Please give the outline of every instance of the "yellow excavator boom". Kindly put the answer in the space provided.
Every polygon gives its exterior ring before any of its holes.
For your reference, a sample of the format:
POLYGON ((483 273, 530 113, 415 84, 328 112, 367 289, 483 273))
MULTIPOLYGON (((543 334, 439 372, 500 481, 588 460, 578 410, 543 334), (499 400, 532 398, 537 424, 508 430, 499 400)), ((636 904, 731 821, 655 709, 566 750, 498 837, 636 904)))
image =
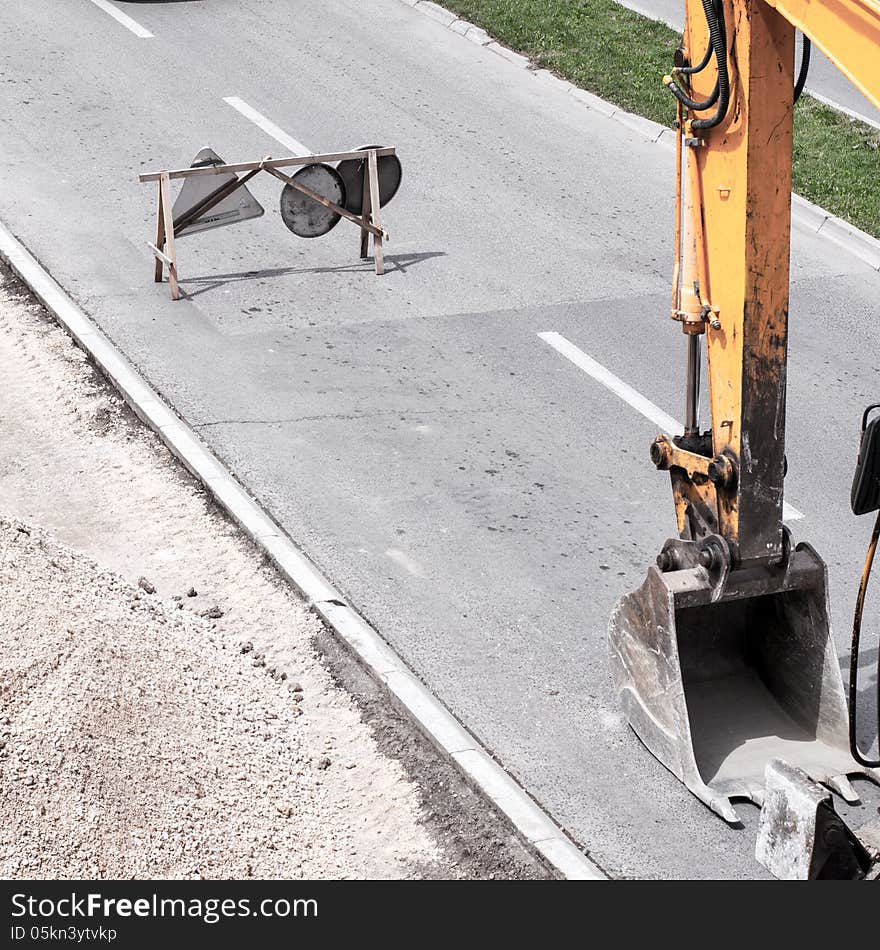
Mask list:
POLYGON ((772 0, 764 0, 767 4, 777 10, 781 16, 808 37, 863 94, 880 109, 880 5, 874 0, 772 0))
POLYGON ((731 798, 763 799, 766 763, 779 757, 854 800, 847 774, 867 771, 850 755, 846 701, 828 619, 825 563, 808 544, 794 545, 783 518, 792 146, 795 70, 795 25, 827 53, 870 99, 880 104, 880 6, 873 0, 686 0, 686 25, 676 64, 664 81, 678 102, 677 199, 672 310, 687 339, 686 423, 684 436, 659 435, 650 449, 655 466, 670 473, 679 536, 666 542, 641 588, 620 601, 611 619, 612 671, 628 720, 648 748, 702 800, 729 821, 737 820, 731 798), (704 351, 711 424, 700 427, 699 400, 704 351))

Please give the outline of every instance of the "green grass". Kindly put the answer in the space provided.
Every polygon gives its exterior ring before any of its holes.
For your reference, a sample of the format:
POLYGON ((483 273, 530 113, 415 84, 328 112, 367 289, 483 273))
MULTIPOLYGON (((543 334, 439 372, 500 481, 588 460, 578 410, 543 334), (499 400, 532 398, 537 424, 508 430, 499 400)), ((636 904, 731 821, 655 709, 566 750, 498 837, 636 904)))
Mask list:
MULTIPOLYGON (((609 0, 441 0, 451 11, 483 28, 499 41, 529 56, 534 62, 625 109, 670 126, 675 114, 673 98, 662 85, 661 77, 670 71, 673 53, 679 42, 679 35, 665 25, 647 19, 609 0)), ((796 107, 793 158, 793 188, 797 193, 876 237, 880 237, 880 132, 847 117, 804 95, 796 107)))
POLYGON ((795 115, 793 159, 793 191, 876 237, 880 237, 880 132, 863 123, 854 121, 804 94, 796 106, 795 115))

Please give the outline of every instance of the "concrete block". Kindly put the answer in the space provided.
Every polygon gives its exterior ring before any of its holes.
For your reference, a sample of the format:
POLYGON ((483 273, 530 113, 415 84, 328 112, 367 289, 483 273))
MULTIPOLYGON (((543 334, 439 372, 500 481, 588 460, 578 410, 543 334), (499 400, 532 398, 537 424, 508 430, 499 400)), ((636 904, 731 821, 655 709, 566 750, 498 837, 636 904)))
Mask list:
POLYGON ((809 231, 815 233, 820 230, 830 215, 822 208, 797 195, 792 194, 792 217, 797 224, 809 231))
POLYGON ((428 0, 420 0, 415 6, 416 9, 447 27, 451 25, 457 18, 457 16, 439 5, 428 0))
POLYGON ((620 111, 618 107, 613 104, 590 92, 582 89, 572 84, 569 94, 589 108, 605 116, 610 118, 620 111))
POLYGON ((486 46, 486 48, 497 54, 511 63, 521 68, 528 68, 531 64, 530 60, 526 57, 494 41, 490 41, 486 46))
POLYGON ((314 609, 343 640, 353 649, 360 660, 384 683, 390 674, 408 672, 402 661, 370 625, 365 622, 351 607, 340 599, 338 592, 331 590, 331 597, 313 602, 314 609))
POLYGON ((535 842, 534 846, 550 864, 568 880, 607 880, 606 875, 582 852, 569 840, 569 839, 561 837, 535 842))
POLYGON ((614 117, 615 121, 642 135, 650 141, 656 142, 666 127, 649 119, 627 112, 621 110, 615 113, 614 117))
POLYGON ((468 750, 452 756, 468 776, 519 829, 532 842, 554 838, 559 835, 559 829, 511 777, 483 750, 468 750))
POLYGON ((445 707, 428 691, 424 685, 409 672, 393 671, 384 676, 387 687, 415 720, 432 742, 446 753, 450 754, 478 748, 478 744, 445 707))
POLYGON ((834 216, 829 216, 821 227, 818 233, 846 249, 875 269, 880 270, 880 241, 856 228, 852 225, 834 216))
POLYGON ((470 25, 464 35, 469 40, 479 45, 485 46, 492 42, 492 37, 483 29, 474 25, 470 25))
POLYGON ((570 82, 557 76, 549 70, 544 69, 534 70, 533 75, 537 80, 554 89, 561 94, 566 95, 570 94, 570 90, 573 88, 570 82))

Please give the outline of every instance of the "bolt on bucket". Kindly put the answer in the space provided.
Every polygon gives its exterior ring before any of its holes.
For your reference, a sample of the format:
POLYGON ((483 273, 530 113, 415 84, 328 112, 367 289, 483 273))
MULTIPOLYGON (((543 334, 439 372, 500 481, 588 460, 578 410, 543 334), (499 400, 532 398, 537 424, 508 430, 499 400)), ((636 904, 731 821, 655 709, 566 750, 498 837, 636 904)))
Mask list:
POLYGON ((767 762, 779 757, 851 801, 859 800, 847 777, 854 772, 875 775, 860 767, 849 754, 846 701, 828 619, 825 564, 810 546, 801 543, 780 568, 757 567, 718 572, 693 560, 690 543, 672 540, 665 547, 666 565, 679 568, 663 571, 653 566, 641 587, 618 602, 610 622, 611 660, 614 683, 631 726, 648 749, 700 799, 731 824, 739 820, 730 799, 748 799, 760 805, 764 797, 764 775, 767 762))

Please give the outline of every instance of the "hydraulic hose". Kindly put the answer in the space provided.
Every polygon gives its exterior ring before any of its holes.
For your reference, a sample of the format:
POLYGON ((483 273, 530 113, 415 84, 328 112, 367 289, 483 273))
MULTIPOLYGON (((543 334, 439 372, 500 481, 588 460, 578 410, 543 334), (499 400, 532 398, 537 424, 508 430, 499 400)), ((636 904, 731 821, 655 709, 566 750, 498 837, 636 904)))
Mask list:
MULTIPOLYGON (((859 749, 857 735, 858 673, 862 619, 865 597, 880 534, 880 510, 877 517, 868 547, 857 597, 852 633, 849 678, 849 738, 851 753, 854 759, 864 766, 872 768, 880 768, 880 759, 868 760, 859 749)), ((877 711, 878 725, 878 736, 880 736, 880 657, 878 657, 877 711)))
POLYGON ((693 111, 702 111, 711 107, 717 102, 719 95, 720 87, 717 78, 711 94, 706 99, 701 101, 693 100, 688 96, 686 92, 679 87, 673 78, 669 76, 669 80, 666 84, 670 91, 679 102, 687 108, 693 111))
POLYGON ((727 63, 727 41, 723 10, 719 0, 717 9, 712 0, 703 0, 702 4, 709 28, 710 38, 715 52, 718 75, 717 79, 718 95, 716 112, 710 117, 693 121, 691 127, 695 132, 707 130, 719 124, 724 118, 728 110, 730 98, 730 90, 727 63))
POLYGON ((793 100, 796 104, 802 93, 808 76, 811 53, 811 42, 808 37, 802 34, 802 52, 800 70, 794 88, 793 100))
POLYGON ((707 66, 713 52, 713 46, 710 38, 707 44, 706 49, 699 64, 692 66, 677 67, 672 71, 677 74, 690 75, 700 72, 707 66))
POLYGON ((715 55, 718 75, 712 91, 707 98, 700 100, 693 99, 678 84, 671 75, 665 81, 667 86, 676 99, 689 110, 697 112, 705 110, 718 103, 714 116, 696 120, 692 124, 692 128, 697 131, 710 128, 720 123, 726 114, 729 104, 729 80, 727 66, 726 33, 721 0, 702 0, 703 9, 709 29, 709 41, 702 60, 695 66, 679 68, 673 71, 677 74, 691 75, 700 71, 706 66, 712 53, 715 55))

